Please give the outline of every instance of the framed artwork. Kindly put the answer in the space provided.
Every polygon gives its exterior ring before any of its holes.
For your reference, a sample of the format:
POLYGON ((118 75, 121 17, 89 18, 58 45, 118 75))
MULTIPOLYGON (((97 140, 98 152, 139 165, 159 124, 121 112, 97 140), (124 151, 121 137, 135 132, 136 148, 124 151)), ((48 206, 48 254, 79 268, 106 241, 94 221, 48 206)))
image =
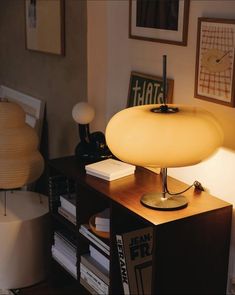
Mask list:
POLYGON ((198 18, 198 25, 197 50, 196 58, 195 81, 195 97, 209 101, 233 107, 235 106, 234 78, 234 59, 235 37, 235 20, 208 18, 198 18))
POLYGON ((143 0, 129 0, 129 38, 144 40, 186 46, 187 44, 188 26, 189 16, 189 12, 190 0, 143 0))
MULTIPOLYGON (((164 103, 163 98, 163 79, 159 77, 144 74, 136 72, 131 72, 129 87, 128 97, 127 102, 127 107, 138 106, 136 105, 155 104, 160 104, 164 103)), ((173 93, 174 81, 171 79, 167 79, 166 93, 167 95, 167 103, 172 103, 173 97, 173 93)))
POLYGON ((48 0, 44 1, 40 0, 25 0, 25 16, 26 38, 26 49, 32 50, 60 55, 64 55, 64 0, 48 0))

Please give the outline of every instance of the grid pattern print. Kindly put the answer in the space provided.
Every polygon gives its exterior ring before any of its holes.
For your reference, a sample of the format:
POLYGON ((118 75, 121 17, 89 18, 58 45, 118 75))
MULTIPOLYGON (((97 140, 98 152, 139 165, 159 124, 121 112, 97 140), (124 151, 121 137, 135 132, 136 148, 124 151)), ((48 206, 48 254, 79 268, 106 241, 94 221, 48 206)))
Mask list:
POLYGON ((234 27, 224 26, 220 24, 204 23, 201 28, 201 52, 200 56, 203 57, 203 55, 211 49, 216 49, 221 52, 221 56, 226 55, 230 59, 229 66, 227 69, 220 71, 211 71, 202 64, 202 60, 200 60, 199 67, 198 90, 200 94, 225 101, 230 101, 232 88, 231 89, 233 70, 233 52, 235 43, 234 42, 234 27))

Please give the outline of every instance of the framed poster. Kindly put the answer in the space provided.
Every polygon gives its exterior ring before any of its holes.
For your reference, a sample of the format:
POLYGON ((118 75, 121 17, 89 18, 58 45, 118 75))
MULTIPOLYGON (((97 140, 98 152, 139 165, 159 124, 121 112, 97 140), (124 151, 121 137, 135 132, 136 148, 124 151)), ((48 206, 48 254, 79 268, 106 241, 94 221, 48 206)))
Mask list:
POLYGON ((61 55, 64 55, 64 0, 48 0, 44 1, 40 0, 25 0, 25 15, 26 37, 26 49, 49 53, 61 55))
MULTIPOLYGON (((127 102, 127 107, 138 106, 136 105, 155 104, 160 104, 164 103, 163 98, 163 79, 159 77, 144 74, 136 72, 131 72, 130 80, 128 97, 127 102)), ((173 94, 174 80, 170 79, 167 79, 166 93, 167 99, 166 103, 172 103, 173 98, 173 94)))
POLYGON ((188 26, 189 16, 189 12, 190 0, 129 0, 129 37, 135 39, 166 43, 184 46, 188 45, 187 44, 188 26))
POLYGON ((209 101, 233 107, 235 106, 234 77, 234 59, 235 37, 235 20, 207 18, 198 18, 198 27, 197 50, 196 58, 195 81, 195 97, 209 101))

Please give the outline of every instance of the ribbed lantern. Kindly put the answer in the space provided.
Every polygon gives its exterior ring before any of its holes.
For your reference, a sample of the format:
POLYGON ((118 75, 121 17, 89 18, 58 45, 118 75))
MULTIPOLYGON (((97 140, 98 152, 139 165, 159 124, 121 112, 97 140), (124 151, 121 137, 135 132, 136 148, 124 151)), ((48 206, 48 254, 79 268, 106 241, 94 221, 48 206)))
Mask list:
POLYGON ((44 162, 42 157, 38 150, 38 137, 34 129, 25 122, 25 112, 18 104, 4 101, 0 101, 0 189, 11 189, 21 187, 34 181, 42 174, 44 167, 44 162))

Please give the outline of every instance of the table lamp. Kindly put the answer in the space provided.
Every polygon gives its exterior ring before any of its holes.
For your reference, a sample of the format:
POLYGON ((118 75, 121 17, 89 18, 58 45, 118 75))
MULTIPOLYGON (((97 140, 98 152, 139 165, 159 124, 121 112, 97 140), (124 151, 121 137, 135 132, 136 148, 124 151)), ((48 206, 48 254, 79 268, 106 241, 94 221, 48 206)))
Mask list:
POLYGON ((46 275, 46 260, 45 244, 46 238, 45 231, 48 226, 47 220, 48 206, 47 198, 43 195, 28 191, 21 190, 20 188, 34 182, 42 174, 44 167, 44 162, 42 157, 38 150, 38 137, 34 129, 25 123, 25 113, 21 107, 17 104, 0 99, 0 236, 2 237, 0 251, 0 287, 6 289, 20 288, 34 284, 44 279, 46 275))
MULTIPOLYGON (((163 210, 174 210, 183 208, 187 206, 188 202, 184 195, 177 193, 170 193, 167 186, 167 167, 179 167, 193 165, 202 161, 212 154, 222 143, 223 139, 223 134, 220 126, 214 116, 205 110, 193 106, 169 104, 165 104, 166 94, 166 88, 164 85, 163 92, 164 103, 162 104, 136 106, 122 110, 113 116, 106 127, 106 139, 109 149, 119 160, 139 166, 157 167, 162 168, 162 192, 151 192, 142 196, 141 203, 146 206, 154 209, 163 210)), ((166 81, 166 55, 163 58, 163 82, 166 81)))
POLYGON ((89 123, 94 119, 95 113, 94 109, 89 103, 85 102, 79 102, 73 107, 72 112, 72 116, 74 121, 78 123, 80 141, 75 149, 75 156, 83 162, 88 163, 93 162, 111 157, 112 155, 106 144, 105 138, 104 134, 100 131, 95 131, 97 132, 90 133, 89 127, 89 123))

